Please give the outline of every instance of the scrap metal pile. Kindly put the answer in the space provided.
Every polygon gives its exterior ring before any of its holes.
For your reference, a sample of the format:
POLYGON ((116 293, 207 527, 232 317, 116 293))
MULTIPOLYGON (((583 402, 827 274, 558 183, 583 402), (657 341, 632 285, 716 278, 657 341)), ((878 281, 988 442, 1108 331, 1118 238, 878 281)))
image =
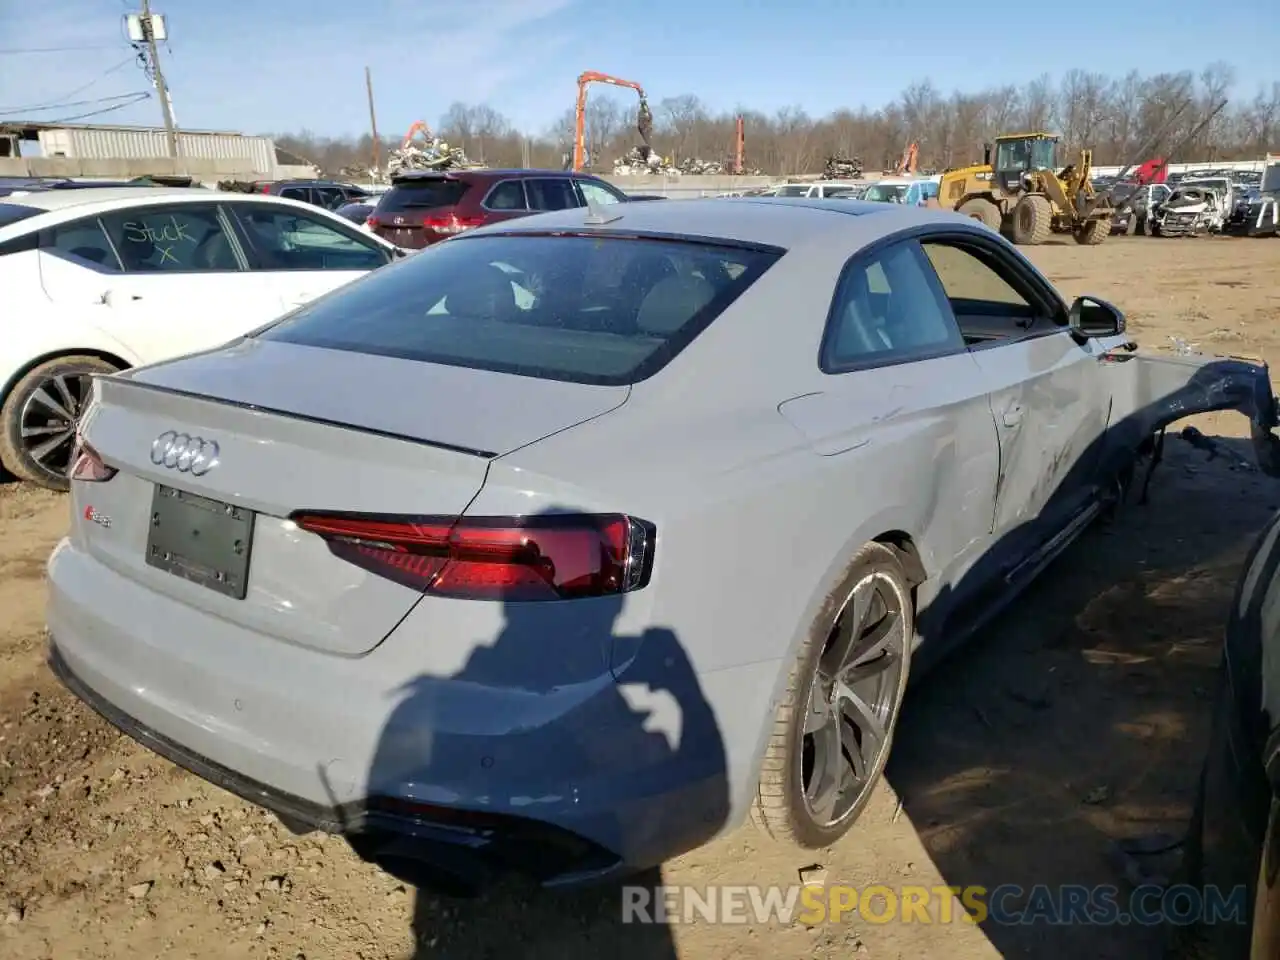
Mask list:
POLYGON ((390 153, 387 162, 387 174, 392 175, 400 172, 416 170, 445 170, 477 167, 466 156, 460 147, 450 146, 447 141, 440 138, 433 138, 421 144, 411 142, 390 153))
POLYGON ((833 180, 856 179, 863 177, 864 169, 861 159, 857 157, 844 157, 832 156, 827 159, 824 168, 822 179, 833 180))
POLYGON ((640 145, 632 148, 614 162, 613 173, 619 176, 659 174, 669 176, 679 175, 680 170, 647 145, 640 145))
MULTIPOLYGON (((732 162, 706 161, 691 157, 673 164, 648 146, 641 145, 632 148, 614 162, 613 175, 621 176, 659 175, 673 177, 684 175, 695 176, 712 176, 732 173, 732 162)), ((743 171, 744 175, 759 175, 760 171, 743 171)))

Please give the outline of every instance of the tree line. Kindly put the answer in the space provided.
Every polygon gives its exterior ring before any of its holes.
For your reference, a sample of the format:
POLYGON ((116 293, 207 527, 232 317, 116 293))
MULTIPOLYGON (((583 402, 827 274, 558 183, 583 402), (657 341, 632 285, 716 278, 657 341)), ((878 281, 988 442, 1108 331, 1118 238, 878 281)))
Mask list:
MULTIPOLYGON (((920 169, 940 170, 981 160, 983 144, 998 134, 1042 130, 1060 133, 1069 154, 1090 147, 1097 165, 1139 163, 1155 155, 1190 161, 1258 159, 1267 152, 1280 152, 1280 81, 1249 96, 1232 95, 1234 75, 1229 65, 1217 62, 1200 71, 1143 75, 1134 70, 1121 78, 1075 69, 1057 79, 1045 74, 1020 87, 1012 85, 946 94, 928 80, 913 83, 883 108, 850 107, 816 119, 798 105, 769 114, 747 108, 716 113, 693 94, 671 96, 654 102, 654 148, 676 163, 689 159, 733 165, 737 116, 744 119, 746 168, 774 175, 817 173, 829 156, 860 157, 868 170, 891 169, 909 143, 918 143, 920 169)), ((573 151, 574 112, 571 106, 553 125, 536 134, 518 130, 501 112, 486 104, 454 102, 432 131, 476 161, 492 166, 562 168, 573 151)), ((638 144, 637 102, 594 85, 589 91, 584 125, 591 170, 608 173, 618 158, 638 144)), ((373 154, 372 137, 333 138, 307 132, 273 135, 278 145, 311 161, 329 175, 369 167, 373 154)), ((382 137, 381 157, 400 145, 399 137, 382 137)))

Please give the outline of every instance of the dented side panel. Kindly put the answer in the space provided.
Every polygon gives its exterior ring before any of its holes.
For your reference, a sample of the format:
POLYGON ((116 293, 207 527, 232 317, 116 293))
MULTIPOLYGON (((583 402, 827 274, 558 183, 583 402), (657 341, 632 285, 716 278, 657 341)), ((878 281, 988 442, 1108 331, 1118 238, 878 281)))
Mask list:
POLYGON ((1090 493, 1098 457, 1097 441, 1105 433, 1109 406, 1092 340, 1081 345, 1066 332, 1007 343, 973 353, 987 380, 1000 448, 1000 471, 995 512, 995 533, 1001 537, 1014 533, 1035 541, 1078 510, 1080 504, 1090 493))

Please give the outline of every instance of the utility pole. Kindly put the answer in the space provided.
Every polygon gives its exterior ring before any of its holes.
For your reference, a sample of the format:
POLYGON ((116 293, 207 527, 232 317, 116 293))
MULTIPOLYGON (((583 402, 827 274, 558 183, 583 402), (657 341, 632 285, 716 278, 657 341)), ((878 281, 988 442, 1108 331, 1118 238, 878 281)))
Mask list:
POLYGON ((176 129, 169 92, 163 76, 159 60, 158 51, 149 0, 141 0, 141 15, 140 19, 143 35, 149 54, 149 59, 155 86, 162 107, 169 157, 176 160, 178 154, 176 129))
POLYGON ((380 167, 380 145, 375 112, 374 99, 370 68, 366 65, 365 70, 366 85, 371 125, 372 141, 372 150, 373 168, 371 172, 371 178, 377 178, 380 167))

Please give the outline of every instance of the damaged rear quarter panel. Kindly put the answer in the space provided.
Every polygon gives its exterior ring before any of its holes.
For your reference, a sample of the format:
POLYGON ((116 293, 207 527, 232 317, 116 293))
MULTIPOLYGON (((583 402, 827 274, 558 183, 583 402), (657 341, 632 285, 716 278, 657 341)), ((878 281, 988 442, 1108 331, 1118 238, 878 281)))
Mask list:
POLYGON ((1280 477, 1280 439, 1272 432, 1277 425, 1276 401, 1265 362, 1211 355, 1167 354, 1139 350, 1132 345, 1109 352, 1103 362, 1104 375, 1110 384, 1113 408, 1107 453, 1113 468, 1120 468, 1145 439, 1173 422, 1195 414, 1234 409, 1249 418, 1255 457, 1262 471, 1280 477))

